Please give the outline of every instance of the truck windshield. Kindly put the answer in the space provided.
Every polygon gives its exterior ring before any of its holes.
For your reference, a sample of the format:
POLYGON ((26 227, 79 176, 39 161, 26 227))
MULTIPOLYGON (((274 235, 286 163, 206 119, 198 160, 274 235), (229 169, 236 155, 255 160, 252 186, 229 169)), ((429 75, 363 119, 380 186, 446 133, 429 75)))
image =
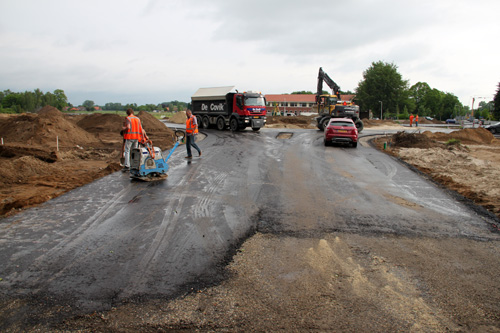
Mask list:
POLYGON ((258 97, 245 97, 245 105, 248 106, 265 106, 265 101, 264 97, 260 96, 258 97))

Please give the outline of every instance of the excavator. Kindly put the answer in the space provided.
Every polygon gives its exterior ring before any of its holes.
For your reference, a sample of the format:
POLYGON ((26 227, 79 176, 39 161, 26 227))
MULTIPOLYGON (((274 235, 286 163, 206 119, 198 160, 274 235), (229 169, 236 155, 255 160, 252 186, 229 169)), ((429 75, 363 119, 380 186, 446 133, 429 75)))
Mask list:
POLYGON ((361 132, 364 126, 363 123, 359 117, 359 106, 355 105, 350 101, 341 101, 340 88, 320 66, 319 70, 317 87, 316 100, 313 110, 318 112, 318 117, 316 117, 317 126, 322 132, 327 127, 328 123, 331 118, 349 118, 353 120, 359 132, 361 132), (323 94, 323 81, 332 89, 332 95, 323 94))

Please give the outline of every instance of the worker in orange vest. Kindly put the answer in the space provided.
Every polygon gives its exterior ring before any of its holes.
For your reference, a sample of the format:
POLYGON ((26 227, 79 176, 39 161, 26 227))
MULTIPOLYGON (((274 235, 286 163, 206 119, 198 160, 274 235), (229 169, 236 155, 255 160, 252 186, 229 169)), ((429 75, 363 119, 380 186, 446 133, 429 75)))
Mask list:
POLYGON ((195 142, 196 135, 198 132, 198 126, 196 117, 192 115, 192 111, 188 109, 186 112, 187 119, 186 122, 186 144, 187 154, 186 158, 191 159, 192 157, 191 146, 195 148, 198 152, 199 156, 203 155, 201 150, 195 142))
POLYGON ((413 114, 410 114, 409 118, 410 122, 410 127, 412 127, 413 120, 414 118, 413 114))
POLYGON ((131 149, 138 147, 138 143, 147 140, 147 136, 142 126, 140 119, 134 115, 133 109, 129 108, 126 112, 127 112, 127 116, 125 122, 125 126, 123 127, 124 133, 125 144, 124 151, 124 170, 128 170, 130 167, 130 153, 131 149))
POLYGON ((415 117, 416 127, 418 127, 418 122, 419 120, 418 113, 415 117))

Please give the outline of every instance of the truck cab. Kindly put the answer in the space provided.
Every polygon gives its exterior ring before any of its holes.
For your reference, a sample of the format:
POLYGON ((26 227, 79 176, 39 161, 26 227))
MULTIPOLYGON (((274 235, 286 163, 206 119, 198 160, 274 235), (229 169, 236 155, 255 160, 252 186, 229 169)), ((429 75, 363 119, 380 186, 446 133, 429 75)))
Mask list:
POLYGON ((214 125, 218 130, 223 130, 229 127, 232 131, 243 130, 247 127, 251 127, 253 131, 257 131, 266 124, 266 103, 265 96, 259 92, 250 91, 246 92, 239 92, 235 90, 233 85, 228 87, 200 88, 192 97, 192 103, 193 113, 197 118, 201 128, 208 128, 214 125))

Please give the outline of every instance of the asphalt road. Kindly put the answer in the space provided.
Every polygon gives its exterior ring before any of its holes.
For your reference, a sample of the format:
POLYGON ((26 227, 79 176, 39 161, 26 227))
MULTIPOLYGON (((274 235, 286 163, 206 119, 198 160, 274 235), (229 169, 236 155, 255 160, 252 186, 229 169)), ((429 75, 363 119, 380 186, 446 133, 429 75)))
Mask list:
POLYGON ((340 146, 324 147, 321 132, 313 130, 291 130, 265 129, 257 133, 250 131, 236 133, 207 130, 205 139, 199 143, 204 157, 185 160, 184 145, 172 154, 168 180, 156 183, 130 181, 128 174, 118 172, 31 209, 0 221, 0 292, 2 301, 19 298, 31 300, 31 310, 43 304, 64 306, 70 315, 108 309, 125 300, 171 297, 218 281, 223 267, 241 242, 256 231, 287 236, 307 237, 326 232, 340 232, 364 234, 389 234, 434 237, 460 237, 478 240, 500 240, 500 234, 491 232, 490 225, 495 222, 475 208, 464 203, 392 158, 372 148, 365 142, 354 148, 340 146))

